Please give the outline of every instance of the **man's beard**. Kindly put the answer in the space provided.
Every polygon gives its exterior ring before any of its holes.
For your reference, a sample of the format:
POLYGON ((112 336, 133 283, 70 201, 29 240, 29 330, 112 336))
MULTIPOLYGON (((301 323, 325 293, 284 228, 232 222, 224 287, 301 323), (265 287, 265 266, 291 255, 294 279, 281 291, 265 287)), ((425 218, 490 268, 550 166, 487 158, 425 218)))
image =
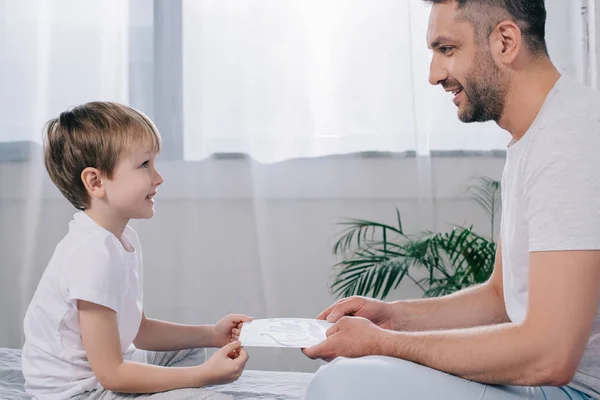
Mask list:
MULTIPOLYGON (((478 49, 474 63, 467 76, 466 81, 466 85, 463 89, 465 97, 458 111, 458 116, 461 121, 466 123, 477 122, 484 122, 492 120, 498 122, 502 116, 504 109, 506 97, 508 78, 495 64, 489 54, 478 49)), ((458 85, 447 84, 448 87, 454 87, 458 85)))

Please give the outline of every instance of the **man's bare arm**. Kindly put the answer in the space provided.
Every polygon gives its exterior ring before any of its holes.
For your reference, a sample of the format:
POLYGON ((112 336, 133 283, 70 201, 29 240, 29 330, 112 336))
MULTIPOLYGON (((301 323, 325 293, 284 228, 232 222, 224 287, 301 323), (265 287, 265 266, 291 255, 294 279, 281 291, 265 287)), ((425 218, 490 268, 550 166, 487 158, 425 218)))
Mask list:
POLYGON ((499 241, 496 254, 494 270, 490 278, 486 283, 465 289, 450 295, 437 298, 398 301, 390 304, 391 309, 392 329, 403 331, 419 331, 466 328, 471 327, 504 323, 510 321, 505 308, 503 292, 501 245, 499 241))
POLYGON ((409 360, 468 379, 490 384, 533 385, 565 385, 572 380, 587 345, 593 326, 600 296, 600 251, 557 251, 531 253, 529 284, 529 301, 525 321, 518 323, 513 322, 502 325, 433 332, 393 332, 383 347, 382 354, 409 360))

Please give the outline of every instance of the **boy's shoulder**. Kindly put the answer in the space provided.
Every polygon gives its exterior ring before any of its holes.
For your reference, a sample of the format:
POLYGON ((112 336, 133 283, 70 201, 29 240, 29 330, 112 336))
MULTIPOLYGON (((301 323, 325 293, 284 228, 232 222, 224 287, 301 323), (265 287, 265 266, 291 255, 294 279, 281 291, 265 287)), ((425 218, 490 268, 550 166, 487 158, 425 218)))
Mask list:
POLYGON ((96 224, 92 219, 83 212, 80 212, 75 214, 73 218, 69 223, 68 232, 58 246, 65 248, 65 250, 75 250, 81 248, 85 248, 104 247, 111 244, 113 240, 118 242, 112 233, 96 224))
POLYGON ((118 239, 110 232, 100 227, 84 213, 76 213, 73 219, 69 224, 69 230, 65 237, 60 241, 56 247, 51 263, 58 264, 63 268, 69 268, 69 266, 76 266, 82 263, 107 264, 107 267, 118 264, 123 257, 122 246, 118 239))

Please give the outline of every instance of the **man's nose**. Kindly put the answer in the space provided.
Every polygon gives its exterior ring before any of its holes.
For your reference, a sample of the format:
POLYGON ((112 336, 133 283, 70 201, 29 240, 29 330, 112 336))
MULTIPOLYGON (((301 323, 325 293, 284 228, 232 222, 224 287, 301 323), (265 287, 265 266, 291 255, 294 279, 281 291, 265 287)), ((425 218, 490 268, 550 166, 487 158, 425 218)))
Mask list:
POLYGON ((431 60, 430 68, 429 81, 431 85, 437 85, 448 79, 448 73, 446 69, 442 67, 438 61, 437 61, 435 56, 431 60))

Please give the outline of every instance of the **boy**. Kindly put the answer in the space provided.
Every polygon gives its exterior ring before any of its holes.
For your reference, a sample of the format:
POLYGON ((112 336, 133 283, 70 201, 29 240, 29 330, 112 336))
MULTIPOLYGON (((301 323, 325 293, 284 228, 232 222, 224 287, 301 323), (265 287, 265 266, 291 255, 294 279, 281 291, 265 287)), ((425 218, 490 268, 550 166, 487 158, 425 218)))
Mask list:
MULTIPOLYGON (((127 106, 105 102, 94 102, 85 104, 64 112, 46 124, 44 150, 46 168, 52 181, 67 199, 80 211, 70 223, 68 234, 57 246, 30 304, 24 320, 25 340, 22 359, 26 392, 40 399, 64 399, 74 397, 89 397, 107 399, 126 397, 117 393, 152 393, 231 382, 240 376, 249 357, 238 341, 241 325, 251 318, 241 315, 228 315, 212 326, 186 326, 146 318, 143 311, 142 262, 141 247, 135 231, 128 226, 129 219, 147 219, 154 215, 154 197, 163 181, 155 166, 155 159, 161 149, 161 138, 154 124, 143 114, 127 106), (206 347, 222 347, 202 365, 206 354, 196 351, 174 352, 180 350, 206 347), (152 351, 174 351, 160 355, 152 351)), ((178 398, 175 390, 167 398, 178 398)))

